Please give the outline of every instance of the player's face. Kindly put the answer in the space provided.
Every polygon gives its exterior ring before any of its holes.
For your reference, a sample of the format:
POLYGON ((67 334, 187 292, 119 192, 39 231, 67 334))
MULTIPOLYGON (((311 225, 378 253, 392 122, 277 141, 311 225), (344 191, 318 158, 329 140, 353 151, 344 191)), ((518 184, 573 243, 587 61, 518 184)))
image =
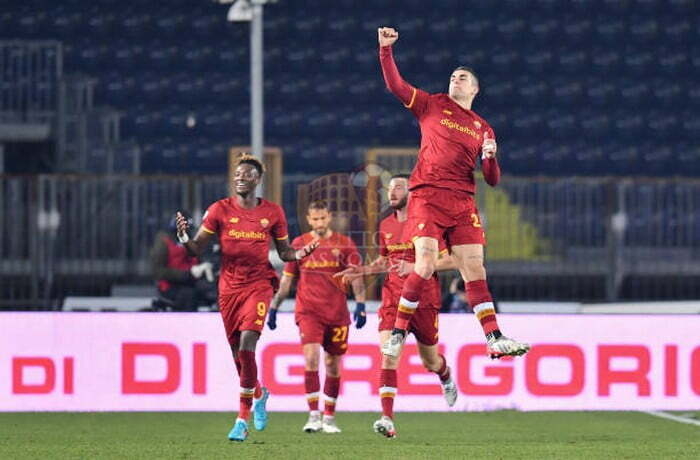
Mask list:
POLYGON ((409 193, 408 188, 408 181, 404 178, 395 178, 390 180, 388 191, 388 197, 389 203, 393 210, 398 210, 404 208, 407 203, 409 193))
POLYGON ((479 89, 475 79, 470 72, 463 70, 455 70, 450 77, 449 92, 450 97, 456 99, 460 99, 464 98, 469 99, 473 99, 477 94, 479 89))
POLYGON ((240 164, 236 169, 233 178, 235 190, 238 195, 245 196, 255 191, 255 189, 260 182, 261 178, 259 172, 253 165, 247 164, 240 164))
POLYGON ((320 237, 323 237, 327 232, 329 228, 332 218, 331 213, 326 209, 309 209, 307 216, 307 221, 311 228, 313 232, 320 237))

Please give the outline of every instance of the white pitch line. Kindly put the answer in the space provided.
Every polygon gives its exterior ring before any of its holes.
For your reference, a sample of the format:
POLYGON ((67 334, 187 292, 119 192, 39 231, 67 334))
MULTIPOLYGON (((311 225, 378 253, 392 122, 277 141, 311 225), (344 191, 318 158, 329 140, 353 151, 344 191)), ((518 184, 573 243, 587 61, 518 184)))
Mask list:
POLYGON ((682 423, 700 426, 700 420, 697 420, 685 417, 678 416, 670 414, 660 411, 642 411, 649 415, 655 416, 682 423))

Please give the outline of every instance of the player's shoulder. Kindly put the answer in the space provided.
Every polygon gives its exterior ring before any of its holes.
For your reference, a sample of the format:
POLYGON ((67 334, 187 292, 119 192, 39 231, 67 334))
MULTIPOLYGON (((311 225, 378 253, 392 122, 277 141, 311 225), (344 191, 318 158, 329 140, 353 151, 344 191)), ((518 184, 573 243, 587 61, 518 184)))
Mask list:
POLYGON ((395 227, 398 222, 394 213, 392 212, 391 214, 386 217, 381 221, 379 226, 379 230, 383 232, 390 231, 391 228, 395 227))
POLYGON ((491 125, 480 115, 476 112, 472 110, 472 113, 474 117, 481 125, 479 128, 482 130, 488 129, 492 129, 491 125))
POLYGON ((305 233, 303 234, 298 236, 293 239, 291 244, 294 245, 300 244, 302 245, 306 244, 307 239, 310 243, 311 238, 310 233, 305 233))
POLYGON ((261 212, 265 212, 285 216, 284 209, 280 205, 274 202, 267 200, 263 198, 260 198, 260 203, 258 208, 261 212))
POLYGON ((216 216, 223 210, 230 206, 230 198, 222 198, 212 203, 208 208, 203 217, 204 220, 208 216, 212 216, 212 217, 216 216))

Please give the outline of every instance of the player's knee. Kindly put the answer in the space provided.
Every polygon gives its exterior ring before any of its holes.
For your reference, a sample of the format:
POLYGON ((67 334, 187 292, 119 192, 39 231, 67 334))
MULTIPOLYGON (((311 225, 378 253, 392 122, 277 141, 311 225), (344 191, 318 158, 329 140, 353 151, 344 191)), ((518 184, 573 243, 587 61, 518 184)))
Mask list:
POLYGON ((467 260, 460 271, 467 282, 486 278, 486 272, 485 268, 483 264, 483 259, 475 259, 473 260, 467 260))
POLYGON ((414 271, 421 277, 425 279, 430 278, 435 271, 435 266, 436 266, 435 262, 426 257, 419 260, 417 260, 414 266, 414 271))

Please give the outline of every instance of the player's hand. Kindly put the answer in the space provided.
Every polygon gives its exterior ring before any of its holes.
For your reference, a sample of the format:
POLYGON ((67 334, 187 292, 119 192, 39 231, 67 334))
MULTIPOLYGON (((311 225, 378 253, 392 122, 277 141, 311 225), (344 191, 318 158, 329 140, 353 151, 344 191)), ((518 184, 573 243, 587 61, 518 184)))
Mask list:
POLYGON ((356 306, 354 312, 353 317, 357 329, 361 329, 366 323, 367 318, 366 317, 365 304, 362 302, 356 302, 356 306))
POLYGON ((200 264, 195 265, 190 268, 190 272, 195 279, 200 279, 203 275, 209 283, 214 281, 213 268, 212 263, 208 262, 204 262, 200 264))
POLYGON ((320 243, 320 239, 314 239, 314 240, 300 249, 295 252, 295 256, 296 260, 300 260, 309 255, 318 247, 320 243))
POLYGON ((267 324, 270 330, 275 330, 277 326, 276 321, 277 309, 273 308, 270 308, 268 314, 268 319, 267 324))
POLYGON ((362 277, 363 275, 361 267, 357 265, 349 265, 346 269, 341 271, 334 274, 333 277, 336 278, 342 277, 342 283, 347 284, 354 280, 362 277))
POLYGON ((397 41, 399 36, 397 31, 395 29, 387 27, 378 28, 378 36, 379 46, 391 46, 397 41))
POLYGON ((396 272, 399 277, 405 277, 414 271, 414 263, 409 262, 402 260, 392 265, 391 270, 396 272))
POLYGON ((187 232, 189 225, 187 219, 178 211, 176 214, 176 219, 177 237, 179 241, 183 244, 190 240, 187 232))
POLYGON ((497 147, 496 140, 490 136, 489 132, 485 132, 483 136, 482 151, 482 159, 488 159, 496 157, 497 147))

